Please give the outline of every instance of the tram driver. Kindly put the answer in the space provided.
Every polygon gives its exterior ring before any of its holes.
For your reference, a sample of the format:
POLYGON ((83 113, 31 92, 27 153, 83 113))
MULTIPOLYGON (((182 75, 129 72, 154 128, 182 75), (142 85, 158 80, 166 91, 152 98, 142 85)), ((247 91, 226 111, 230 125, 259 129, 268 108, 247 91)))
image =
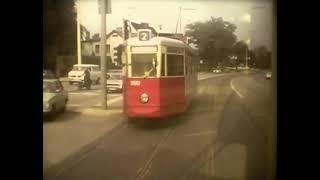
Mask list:
POLYGON ((155 76, 156 75, 155 66, 155 61, 153 58, 153 63, 151 64, 146 64, 144 67, 144 77, 147 77, 151 75, 151 76, 155 76))

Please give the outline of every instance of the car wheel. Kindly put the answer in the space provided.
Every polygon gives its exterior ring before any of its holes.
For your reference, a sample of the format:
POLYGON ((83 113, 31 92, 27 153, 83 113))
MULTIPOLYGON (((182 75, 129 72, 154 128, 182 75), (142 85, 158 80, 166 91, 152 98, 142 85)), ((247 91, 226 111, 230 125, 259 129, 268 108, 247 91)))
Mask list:
POLYGON ((64 105, 62 109, 61 108, 61 112, 65 112, 66 111, 67 101, 68 100, 66 100, 64 105))
POLYGON ((74 83, 71 81, 69 81, 69 84, 72 85, 74 83))
POLYGON ((48 115, 48 121, 54 121, 55 116, 54 118, 55 114, 56 116, 57 109, 56 111, 56 106, 54 105, 52 105, 52 107, 51 111, 48 115))

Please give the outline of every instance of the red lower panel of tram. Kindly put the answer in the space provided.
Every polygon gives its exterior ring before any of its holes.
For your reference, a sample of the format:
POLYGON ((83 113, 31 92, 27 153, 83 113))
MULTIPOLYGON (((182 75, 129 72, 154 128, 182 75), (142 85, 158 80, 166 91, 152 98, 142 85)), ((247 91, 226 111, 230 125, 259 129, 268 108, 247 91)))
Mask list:
POLYGON ((124 112, 130 117, 153 118, 166 117, 172 115, 181 113, 185 111, 186 107, 185 86, 185 82, 184 77, 171 77, 169 78, 128 78, 125 80, 124 95, 124 112), (146 94, 142 101, 141 98, 141 94, 146 94))

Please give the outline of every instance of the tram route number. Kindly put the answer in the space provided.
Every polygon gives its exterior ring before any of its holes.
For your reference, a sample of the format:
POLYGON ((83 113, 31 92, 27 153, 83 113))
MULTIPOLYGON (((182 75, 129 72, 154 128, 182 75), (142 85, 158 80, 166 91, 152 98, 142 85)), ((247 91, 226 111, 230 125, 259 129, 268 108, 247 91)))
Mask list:
POLYGON ((130 85, 133 86, 140 86, 140 81, 130 81, 130 85))
POLYGON ((148 31, 140 31, 139 34, 139 40, 142 41, 146 41, 150 39, 150 32, 148 31))

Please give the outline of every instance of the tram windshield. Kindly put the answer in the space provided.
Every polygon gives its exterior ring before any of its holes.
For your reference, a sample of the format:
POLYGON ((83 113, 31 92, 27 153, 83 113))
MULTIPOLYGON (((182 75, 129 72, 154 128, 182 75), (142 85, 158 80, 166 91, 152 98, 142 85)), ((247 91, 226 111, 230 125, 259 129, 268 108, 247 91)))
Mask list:
POLYGON ((156 54, 132 54, 131 62, 132 72, 132 76, 135 77, 155 77, 156 75, 156 70, 155 63, 157 60, 157 58, 156 54))

